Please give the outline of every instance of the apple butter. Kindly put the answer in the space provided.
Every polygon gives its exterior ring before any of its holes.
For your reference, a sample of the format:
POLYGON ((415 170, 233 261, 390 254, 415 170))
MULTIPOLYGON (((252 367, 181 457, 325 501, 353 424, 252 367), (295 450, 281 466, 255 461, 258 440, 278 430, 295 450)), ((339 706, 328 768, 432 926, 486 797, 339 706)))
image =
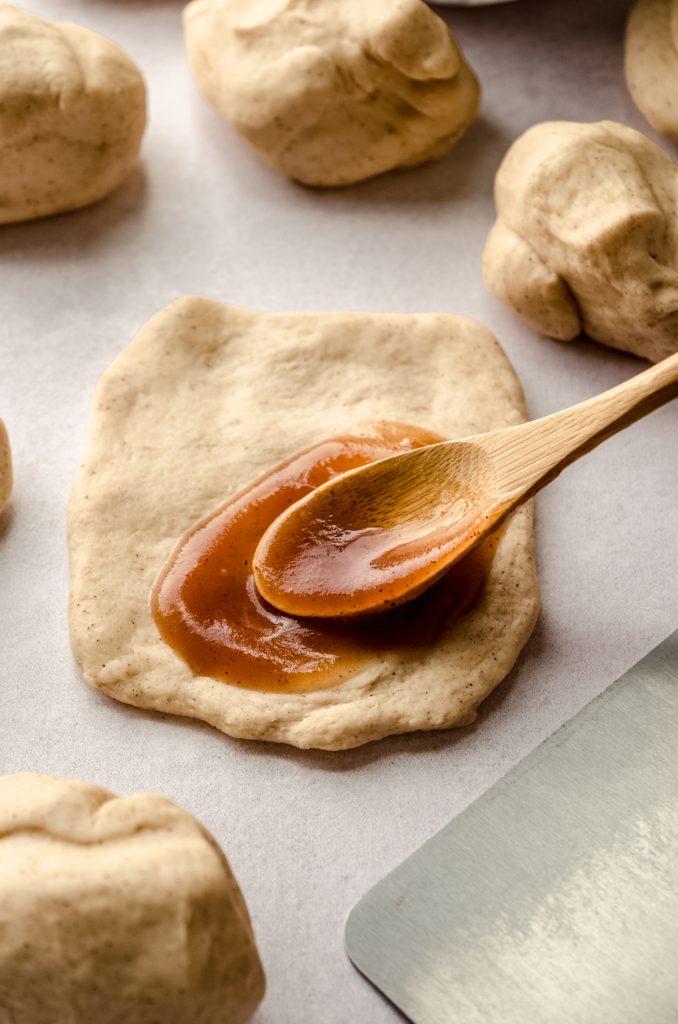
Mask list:
POLYGON ((190 528, 173 550, 151 593, 152 616, 163 638, 194 672, 240 687, 271 692, 305 692, 333 686, 355 675, 369 658, 403 658, 432 643, 446 625, 470 611, 480 595, 489 568, 496 537, 490 538, 458 563, 438 582, 414 601, 373 618, 345 620, 297 618, 279 612, 261 598, 256 589, 252 572, 252 559, 260 538, 275 518, 296 501, 340 473, 389 456, 443 440, 439 435, 401 423, 379 422, 354 433, 324 440, 284 461, 190 528))

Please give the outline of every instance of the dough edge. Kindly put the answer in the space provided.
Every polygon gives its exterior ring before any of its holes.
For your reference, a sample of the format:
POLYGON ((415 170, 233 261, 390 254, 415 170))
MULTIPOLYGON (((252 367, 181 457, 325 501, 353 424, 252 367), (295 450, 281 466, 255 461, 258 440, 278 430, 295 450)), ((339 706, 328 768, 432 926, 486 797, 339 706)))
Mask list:
POLYGON ((8 504, 10 499, 13 487, 13 475, 10 443, 9 438, 4 422, 0 418, 0 516, 8 504))

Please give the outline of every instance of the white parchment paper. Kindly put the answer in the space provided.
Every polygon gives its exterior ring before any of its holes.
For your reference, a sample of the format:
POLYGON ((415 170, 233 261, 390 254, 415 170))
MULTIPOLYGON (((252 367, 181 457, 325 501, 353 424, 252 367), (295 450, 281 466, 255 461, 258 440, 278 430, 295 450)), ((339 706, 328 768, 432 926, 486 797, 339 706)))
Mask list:
POLYGON ((66 620, 68 573, 65 531, 69 487, 83 449, 88 408, 97 377, 151 315, 180 294, 197 293, 260 310, 446 311, 474 316, 496 332, 522 376, 532 416, 548 413, 621 381, 644 364, 589 343, 561 344, 537 338, 483 291, 479 268, 484 239, 493 220, 492 175, 510 142, 530 124, 547 119, 617 119, 651 133, 624 90, 622 40, 627 5, 621 0, 534 0, 475 10, 444 9, 484 85, 483 114, 451 156, 436 164, 335 192, 304 190, 277 176, 208 108, 192 82, 183 51, 179 3, 174 0, 34 0, 33 11, 93 27, 120 43, 143 68, 150 90, 150 119, 141 169, 107 201, 78 213, 0 229, 0 409, 13 441, 17 485, 11 509, 0 521, 0 771, 35 770, 96 781, 120 793, 157 789, 198 815, 222 844, 247 896, 268 978, 268 993, 256 1024, 388 1024, 399 1016, 347 963, 342 937, 345 914, 364 891, 677 626, 678 406, 666 407, 571 468, 538 499, 538 546, 544 609, 535 634, 509 681, 487 702, 477 726, 467 730, 405 736, 341 754, 303 753, 289 748, 235 742, 204 726, 125 708, 86 687, 71 659, 66 620))

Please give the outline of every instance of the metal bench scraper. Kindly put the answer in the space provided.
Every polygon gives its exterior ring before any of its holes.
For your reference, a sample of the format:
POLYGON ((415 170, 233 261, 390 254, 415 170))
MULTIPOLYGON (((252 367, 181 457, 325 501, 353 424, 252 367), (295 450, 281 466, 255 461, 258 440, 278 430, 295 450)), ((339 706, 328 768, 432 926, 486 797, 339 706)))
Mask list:
POLYGON ((499 782, 365 895, 351 911, 346 928, 346 948, 355 966, 416 1024, 678 1024, 678 630, 527 757, 499 782))

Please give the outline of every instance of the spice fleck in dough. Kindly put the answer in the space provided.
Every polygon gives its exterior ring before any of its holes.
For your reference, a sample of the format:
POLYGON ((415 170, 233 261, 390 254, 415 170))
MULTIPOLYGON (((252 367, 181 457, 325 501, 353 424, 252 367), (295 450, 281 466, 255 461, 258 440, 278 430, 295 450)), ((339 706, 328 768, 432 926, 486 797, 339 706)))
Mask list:
POLYGON ((539 606, 530 507, 516 514, 497 548, 484 592, 472 612, 443 631, 432 646, 367 660, 358 673, 339 685, 304 693, 257 692, 193 673, 161 638, 152 619, 148 595, 178 538, 198 520, 284 458, 326 437, 345 434, 365 420, 400 420, 449 436, 467 435, 523 422, 525 411, 521 386, 497 342, 487 330, 471 320, 450 315, 258 314, 199 298, 184 298, 157 314, 103 376, 95 397, 86 455, 75 481, 70 508, 71 590, 70 615, 73 650, 88 682, 125 703, 205 720, 231 736, 285 742, 300 747, 346 749, 389 734, 471 723, 478 705, 509 671, 532 630, 539 606))
POLYGON ((678 0, 637 0, 629 17, 626 33, 625 66, 628 88, 636 104, 651 125, 659 132, 678 143, 678 0))
POLYGON ((639 132, 607 120, 599 123, 549 122, 533 126, 512 145, 497 172, 495 186, 497 220, 489 236, 483 258, 483 277, 489 290, 542 334, 568 341, 583 332, 596 341, 657 361, 678 350, 678 168, 664 151, 639 132))
POLYGON ((103 198, 120 184, 135 164, 145 125, 145 86, 139 70, 123 52, 102 36, 76 25, 45 20, 7 4, 0 4, 0 223, 24 220, 82 207, 103 198))
POLYGON ((452 147, 476 116, 479 102, 479 84, 445 23, 419 0, 284 0, 195 0, 185 9, 184 20, 189 59, 199 86, 214 108, 281 172, 303 183, 320 186, 344 185, 396 168, 420 163, 440 156, 452 147))
POLYGON ((95 785, 34 774, 0 777, 0 1011, 0 1019, 8 1024, 189 1024, 246 1024, 264 994, 264 978, 245 902, 221 849, 193 817, 163 797, 146 793, 121 799, 95 785))

